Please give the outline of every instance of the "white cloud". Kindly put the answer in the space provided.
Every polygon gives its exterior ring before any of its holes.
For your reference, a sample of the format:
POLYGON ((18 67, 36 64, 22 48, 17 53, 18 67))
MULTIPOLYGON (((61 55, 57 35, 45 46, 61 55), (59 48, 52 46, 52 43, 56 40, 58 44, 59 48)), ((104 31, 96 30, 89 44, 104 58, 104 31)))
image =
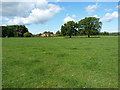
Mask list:
POLYGON ((49 5, 47 1, 45 0, 36 0, 34 5, 35 5, 36 8, 42 9, 46 9, 48 6, 49 5))
POLYGON ((104 17, 100 19, 102 20, 100 21, 107 22, 114 20, 112 19, 118 18, 118 13, 119 12, 115 11, 112 13, 106 13, 104 17))
POLYGON ((68 16, 65 18, 64 19, 64 23, 67 23, 69 21, 74 21, 76 20, 72 17, 68 16))
POLYGON ((7 7, 3 7, 3 10, 2 10, 4 14, 3 15, 8 17, 11 16, 12 18, 13 19, 9 19, 8 22, 6 22, 7 25, 20 24, 35 24, 33 23, 37 24, 40 23, 40 24, 45 22, 52 18, 55 14, 59 12, 61 9, 58 5, 52 4, 47 4, 49 3, 45 0, 39 0, 39 1, 32 3, 26 3, 28 2, 24 3, 18 3, 16 2, 17 5, 13 5, 13 4, 13 2, 5 3, 5 6, 7 7), (11 5, 12 5, 14 6, 12 8, 11 5), (18 10, 19 9, 21 10, 18 10))
POLYGON ((71 16, 74 18, 78 17, 74 14, 71 16))
POLYGON ((55 2, 60 2, 60 0, 56 0, 55 2))
POLYGON ((45 25, 45 27, 48 27, 48 25, 45 25))
POLYGON ((34 4, 29 2, 28 3, 26 2, 2 2, 2 8, 0 12, 1 14, 2 12, 2 16, 27 16, 28 15, 28 11, 32 10, 34 8, 34 4))
POLYGON ((87 13, 92 13, 93 12, 99 7, 98 4, 94 4, 96 5, 90 5, 85 8, 87 13))
POLYGON ((98 15, 94 15, 93 17, 100 18, 98 15))
POLYGON ((9 19, 10 18, 4 17, 2 17, 2 20, 8 21, 9 19))
POLYGON ((105 11, 112 11, 112 9, 105 9, 105 11))

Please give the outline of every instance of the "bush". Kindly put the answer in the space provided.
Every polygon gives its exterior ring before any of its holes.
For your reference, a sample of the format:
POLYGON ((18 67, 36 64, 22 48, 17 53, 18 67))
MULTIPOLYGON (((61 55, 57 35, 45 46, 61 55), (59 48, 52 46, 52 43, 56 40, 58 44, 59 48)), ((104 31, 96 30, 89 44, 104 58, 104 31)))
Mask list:
POLYGON ((25 34, 24 32, 24 37, 31 37, 33 35, 31 33, 27 32, 25 34))
POLYGON ((56 34, 58 36, 62 36, 60 31, 57 31, 56 34))

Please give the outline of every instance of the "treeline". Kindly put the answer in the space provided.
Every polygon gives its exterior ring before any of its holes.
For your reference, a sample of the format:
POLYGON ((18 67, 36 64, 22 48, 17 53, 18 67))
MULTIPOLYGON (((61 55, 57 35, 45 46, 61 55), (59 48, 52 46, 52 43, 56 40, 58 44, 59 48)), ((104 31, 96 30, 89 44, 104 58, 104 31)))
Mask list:
POLYGON ((105 35, 112 36, 116 36, 120 35, 120 32, 114 32, 110 33, 105 31, 106 32, 100 32, 99 35, 105 35))
MULTIPOLYGON (((116 32, 111 33, 104 31, 105 32, 100 32, 94 33, 93 31, 92 35, 97 35, 110 36, 116 36, 120 35, 120 33, 116 32)), ((73 36, 82 36, 88 35, 86 33, 82 33, 76 32, 76 35, 74 33, 73 36)), ((63 36, 61 33, 61 31, 57 31, 56 34, 58 36, 63 36)))
POLYGON ((115 36, 120 35, 119 33, 114 33, 104 32, 100 32, 100 31, 102 27, 102 21, 101 23, 100 18, 92 17, 87 17, 77 22, 71 21, 68 22, 61 26, 61 30, 60 30, 56 32, 57 36, 69 36, 71 39, 71 36, 78 36, 87 35, 89 37, 92 35, 108 35, 115 36))
MULTIPOLYGON (((57 34, 52 36, 69 36, 71 38, 73 36, 78 36, 87 35, 89 37, 92 35, 108 35, 115 36, 120 35, 119 33, 114 33, 104 32, 100 32, 100 31, 102 27, 102 21, 101 23, 100 18, 92 17, 87 17, 77 22, 71 21, 68 22, 63 25, 62 25, 60 30, 55 33, 57 34)), ((11 25, 9 26, 0 26, 0 31, 1 29, 0 33, 2 30, 2 35, 0 36, 5 37, 38 37, 42 35, 43 34, 48 34, 49 37, 50 35, 54 33, 49 31, 48 32, 46 31, 42 33, 34 35, 31 35, 33 34, 29 32, 27 27, 24 25, 11 25)))
POLYGON ((57 35, 62 36, 69 36, 71 39, 71 36, 84 35, 88 35, 89 38, 91 34, 92 35, 98 35, 102 27, 102 22, 100 22, 100 19, 95 17, 87 17, 77 22, 71 21, 68 22, 61 26, 61 30, 56 32, 57 35))
POLYGON ((28 37, 32 36, 32 35, 28 30, 25 25, 11 25, 9 26, 0 26, 1 29, 2 27, 1 31, 2 29, 2 37, 25 37, 23 36, 28 37))

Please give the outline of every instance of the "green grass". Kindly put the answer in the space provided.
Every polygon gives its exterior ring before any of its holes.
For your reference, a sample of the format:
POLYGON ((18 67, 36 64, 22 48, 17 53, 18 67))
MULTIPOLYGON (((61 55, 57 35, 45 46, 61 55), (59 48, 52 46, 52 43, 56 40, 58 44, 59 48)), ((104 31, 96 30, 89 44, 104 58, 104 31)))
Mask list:
POLYGON ((89 38, 60 38, 54 37, 56 38, 3 38, 3 88, 117 88, 118 86, 118 37, 111 37, 89 38))

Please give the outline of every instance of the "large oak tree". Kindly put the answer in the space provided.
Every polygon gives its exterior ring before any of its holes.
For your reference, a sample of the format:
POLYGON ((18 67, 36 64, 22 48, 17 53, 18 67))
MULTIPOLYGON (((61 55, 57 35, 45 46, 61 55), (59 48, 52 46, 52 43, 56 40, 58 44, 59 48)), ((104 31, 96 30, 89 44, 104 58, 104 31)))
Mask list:
POLYGON ((102 27, 102 23, 99 18, 93 17, 87 17, 83 19, 78 22, 78 30, 80 30, 84 32, 88 35, 89 38, 91 34, 92 35, 98 33, 99 33, 99 32, 102 27))

